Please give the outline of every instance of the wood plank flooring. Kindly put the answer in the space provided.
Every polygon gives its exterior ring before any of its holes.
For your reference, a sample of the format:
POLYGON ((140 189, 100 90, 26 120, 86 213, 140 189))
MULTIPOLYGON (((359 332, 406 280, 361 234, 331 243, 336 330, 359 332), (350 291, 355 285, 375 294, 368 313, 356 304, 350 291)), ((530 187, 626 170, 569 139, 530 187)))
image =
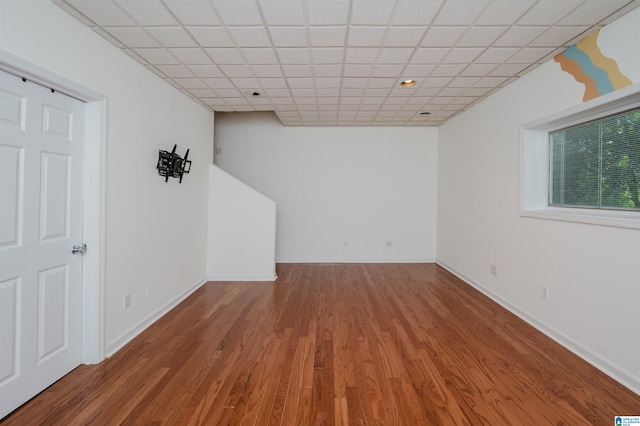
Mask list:
POLYGON ((640 415, 640 397, 595 369, 435 264, 279 264, 277 283, 208 283, 112 357, 96 366, 81 366, 0 422, 4 425, 289 425, 611 425, 615 414, 640 415))

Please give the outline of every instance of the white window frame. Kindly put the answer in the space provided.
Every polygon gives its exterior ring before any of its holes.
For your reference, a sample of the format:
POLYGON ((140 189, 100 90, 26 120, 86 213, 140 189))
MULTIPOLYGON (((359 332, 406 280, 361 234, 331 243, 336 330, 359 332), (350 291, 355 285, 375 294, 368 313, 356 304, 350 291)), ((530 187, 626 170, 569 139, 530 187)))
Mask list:
POLYGON ((540 119, 522 125, 520 129, 520 182, 519 216, 636 229, 640 229, 640 212, 636 211, 559 207, 549 207, 549 193, 550 189, 549 174, 550 161, 549 146, 549 133, 554 131, 584 123, 640 107, 640 84, 636 84, 540 119))

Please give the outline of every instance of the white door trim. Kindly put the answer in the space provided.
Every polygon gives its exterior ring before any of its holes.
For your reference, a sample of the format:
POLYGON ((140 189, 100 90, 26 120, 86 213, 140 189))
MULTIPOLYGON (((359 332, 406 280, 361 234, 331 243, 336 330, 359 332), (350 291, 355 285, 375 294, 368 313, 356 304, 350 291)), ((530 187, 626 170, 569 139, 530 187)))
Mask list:
POLYGON ((97 364, 105 358, 105 311, 104 307, 105 279, 106 165, 106 143, 107 103, 106 96, 91 89, 0 49, 0 69, 56 90, 86 102, 86 143, 84 157, 84 207, 83 238, 89 249, 83 258, 82 311, 82 363, 87 364, 97 364))

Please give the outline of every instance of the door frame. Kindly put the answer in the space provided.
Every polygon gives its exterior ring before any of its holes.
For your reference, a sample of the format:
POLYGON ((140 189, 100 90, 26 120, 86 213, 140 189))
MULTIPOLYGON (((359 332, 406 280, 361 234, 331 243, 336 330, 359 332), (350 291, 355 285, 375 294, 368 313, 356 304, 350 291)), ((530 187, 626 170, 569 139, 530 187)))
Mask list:
POLYGON ((78 99, 85 102, 86 126, 85 132, 83 210, 83 241, 89 248, 83 257, 82 290, 82 364, 96 364, 105 359, 105 270, 106 248, 105 240, 106 216, 106 156, 107 134, 107 99, 105 95, 85 86, 0 49, 0 70, 11 73, 78 99))

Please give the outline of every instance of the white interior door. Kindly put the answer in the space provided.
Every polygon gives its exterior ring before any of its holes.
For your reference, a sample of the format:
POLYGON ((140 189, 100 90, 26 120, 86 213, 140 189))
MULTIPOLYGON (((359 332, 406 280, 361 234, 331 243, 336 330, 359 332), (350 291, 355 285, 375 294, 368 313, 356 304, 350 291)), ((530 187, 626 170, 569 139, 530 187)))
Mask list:
POLYGON ((82 244, 83 186, 82 177, 84 134, 84 103, 62 94, 0 71, 0 419, 79 365, 81 361, 82 254, 72 255, 72 246, 82 244))

